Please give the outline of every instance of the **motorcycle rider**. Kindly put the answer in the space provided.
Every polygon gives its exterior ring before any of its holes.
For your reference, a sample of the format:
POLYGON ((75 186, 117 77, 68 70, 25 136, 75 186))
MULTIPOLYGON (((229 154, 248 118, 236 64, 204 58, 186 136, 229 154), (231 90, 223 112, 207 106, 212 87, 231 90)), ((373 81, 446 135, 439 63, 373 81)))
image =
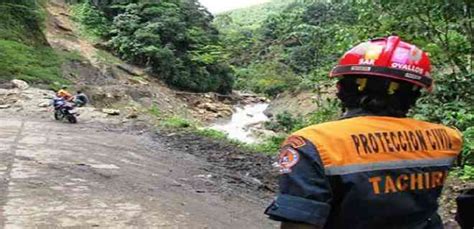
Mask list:
POLYGON ((348 51, 332 71, 330 76, 339 78, 337 96, 341 101, 345 112, 340 120, 308 127, 293 134, 283 144, 279 158, 280 176, 280 191, 277 197, 265 212, 272 220, 282 221, 282 228, 365 228, 443 228, 442 221, 437 213, 439 197, 450 167, 461 150, 462 138, 458 131, 444 126, 407 118, 407 113, 420 96, 422 88, 432 91, 433 81, 430 75, 431 67, 428 55, 414 45, 404 42, 397 35, 385 38, 372 40, 361 44, 348 51))
POLYGON ((66 104, 66 102, 64 98, 62 97, 56 96, 56 98, 55 96, 50 104, 54 107, 55 110, 61 109, 60 108, 66 104))
POLYGON ((73 97, 71 93, 69 93, 67 89, 69 88, 66 86, 62 86, 60 90, 56 93, 57 97, 63 98, 65 100, 69 102, 73 100, 74 97, 73 97))

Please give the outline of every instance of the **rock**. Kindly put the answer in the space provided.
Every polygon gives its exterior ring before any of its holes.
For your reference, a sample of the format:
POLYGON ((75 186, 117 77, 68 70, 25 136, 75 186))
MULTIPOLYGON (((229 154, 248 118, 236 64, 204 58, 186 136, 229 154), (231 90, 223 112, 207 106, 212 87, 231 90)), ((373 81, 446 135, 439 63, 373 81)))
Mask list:
POLYGON ((68 32, 72 32, 73 31, 72 28, 71 28, 60 21, 56 19, 55 19, 54 23, 56 27, 57 28, 64 31, 68 32))
POLYGON ((10 82, 14 85, 14 87, 19 89, 24 90, 28 88, 29 88, 29 87, 28 83, 22 80, 19 80, 15 79, 10 82))
POLYGON ((211 103, 205 103, 201 104, 197 107, 204 109, 205 109, 212 112, 217 112, 218 110, 216 105, 211 103))
POLYGON ((134 119, 138 118, 138 114, 134 113, 131 113, 127 115, 126 119, 134 119))
POLYGON ((132 66, 125 64, 117 64, 116 67, 122 70, 131 75, 135 76, 139 76, 144 75, 144 72, 132 66))
POLYGON ((114 109, 102 109, 102 112, 106 114, 114 116, 119 115, 120 115, 120 110, 114 109))
POLYGON ((98 49, 104 50, 108 50, 109 48, 109 46, 107 42, 97 42, 93 44, 94 47, 98 49))
POLYGON ((150 84, 143 79, 137 78, 133 77, 135 78, 130 78, 128 79, 131 84, 138 85, 146 85, 150 84))
POLYGON ((63 12, 58 13, 63 16, 70 17, 70 14, 63 12))
POLYGON ((14 89, 15 87, 15 85, 11 82, 3 82, 5 83, 0 83, 0 89, 14 89))
POLYGON ((50 105, 50 103, 45 101, 46 102, 42 102, 38 104, 38 107, 43 108, 49 107, 50 105))
POLYGON ((10 104, 6 104, 4 105, 0 105, 0 109, 7 109, 11 107, 11 105, 10 104))
POLYGON ((229 110, 223 110, 219 112, 225 117, 232 116, 233 114, 233 110, 231 109, 227 109, 229 110))

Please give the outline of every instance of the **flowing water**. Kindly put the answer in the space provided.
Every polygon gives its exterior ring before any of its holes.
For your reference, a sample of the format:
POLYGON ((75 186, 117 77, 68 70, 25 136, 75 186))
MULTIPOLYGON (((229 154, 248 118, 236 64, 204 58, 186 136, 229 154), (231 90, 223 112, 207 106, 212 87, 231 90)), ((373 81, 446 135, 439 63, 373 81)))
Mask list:
POLYGON ((236 106, 236 110, 232 116, 230 120, 213 125, 209 128, 221 131, 227 133, 229 138, 241 141, 247 143, 254 143, 259 140, 252 134, 252 126, 269 120, 269 118, 263 113, 269 105, 268 103, 258 103, 256 104, 251 104, 243 106, 236 106))

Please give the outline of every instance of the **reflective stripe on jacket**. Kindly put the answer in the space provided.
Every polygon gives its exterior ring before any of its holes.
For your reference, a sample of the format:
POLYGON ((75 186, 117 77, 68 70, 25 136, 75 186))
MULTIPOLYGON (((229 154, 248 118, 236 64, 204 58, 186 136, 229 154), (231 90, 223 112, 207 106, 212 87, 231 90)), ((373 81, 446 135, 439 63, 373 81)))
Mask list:
POLYGON ((282 170, 279 195, 266 212, 273 220, 299 222, 323 226, 327 228, 442 228, 442 223, 436 212, 438 207, 437 200, 440 195, 449 169, 461 150, 462 138, 458 131, 440 125, 404 118, 365 116, 311 126, 293 134, 284 145, 280 159, 282 170))

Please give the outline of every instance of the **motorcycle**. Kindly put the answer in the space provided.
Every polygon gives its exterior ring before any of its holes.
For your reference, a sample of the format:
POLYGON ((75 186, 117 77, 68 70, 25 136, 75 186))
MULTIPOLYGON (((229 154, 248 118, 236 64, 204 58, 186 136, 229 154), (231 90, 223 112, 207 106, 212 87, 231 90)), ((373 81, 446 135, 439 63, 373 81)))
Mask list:
POLYGON ((54 118, 59 121, 66 119, 69 123, 73 124, 77 123, 77 116, 79 116, 75 108, 72 104, 68 103, 62 99, 56 99, 53 101, 54 109, 54 118))

